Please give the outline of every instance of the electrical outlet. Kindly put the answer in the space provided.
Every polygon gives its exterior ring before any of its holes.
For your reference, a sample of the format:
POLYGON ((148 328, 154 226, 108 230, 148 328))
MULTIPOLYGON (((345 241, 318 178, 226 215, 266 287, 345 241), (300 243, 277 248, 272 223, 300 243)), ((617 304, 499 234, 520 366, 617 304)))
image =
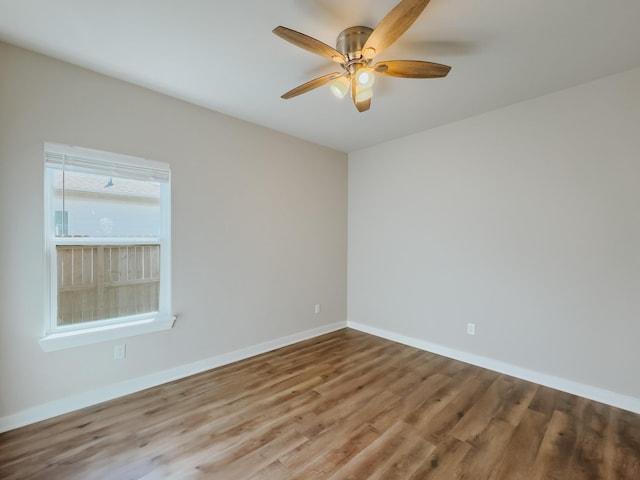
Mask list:
POLYGON ((114 346, 114 359, 117 360, 124 359, 126 355, 126 344, 119 344, 114 346))
POLYGON ((474 323, 468 323, 467 326, 467 334, 470 335, 475 335, 475 329, 476 327, 474 323))
POLYGON ((315 304, 314 308, 314 312, 315 314, 319 314, 321 310, 321 304, 317 303, 319 304, 315 304))

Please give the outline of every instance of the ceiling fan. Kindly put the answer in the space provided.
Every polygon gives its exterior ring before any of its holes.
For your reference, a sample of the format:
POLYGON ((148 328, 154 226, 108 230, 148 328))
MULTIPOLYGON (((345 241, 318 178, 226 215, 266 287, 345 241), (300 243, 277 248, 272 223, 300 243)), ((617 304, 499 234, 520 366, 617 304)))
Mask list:
POLYGON ((289 99, 331 82, 330 86, 333 93, 340 98, 344 97, 350 88, 353 102, 360 113, 369 109, 373 92, 372 87, 376 73, 389 76, 407 78, 437 78, 446 76, 452 67, 436 63, 414 60, 397 60, 381 61, 372 65, 373 58, 396 41, 416 20, 431 0, 401 0, 379 23, 374 29, 363 26, 356 26, 345 29, 338 35, 335 49, 316 39, 291 29, 281 26, 276 27, 273 32, 288 42, 340 64, 343 71, 327 74, 309 81, 283 94, 282 99, 289 99))

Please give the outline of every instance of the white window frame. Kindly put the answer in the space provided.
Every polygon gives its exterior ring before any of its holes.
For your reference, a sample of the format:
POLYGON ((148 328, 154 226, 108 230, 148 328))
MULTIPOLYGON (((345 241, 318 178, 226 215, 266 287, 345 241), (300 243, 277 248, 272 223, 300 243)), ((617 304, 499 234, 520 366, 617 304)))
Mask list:
POLYGON ((166 330, 173 327, 175 317, 171 313, 171 257, 170 170, 168 164, 135 157, 79 147, 46 142, 44 146, 45 156, 45 220, 44 224, 45 236, 46 280, 45 316, 46 320, 45 335, 38 341, 44 351, 51 351, 124 338, 136 335, 166 330), (134 245, 137 244, 160 244, 160 276, 159 311, 70 325, 57 326, 57 268, 56 247, 60 245, 84 245, 88 246, 103 245, 134 245), (76 171, 87 164, 89 173, 93 164, 99 169, 109 168, 112 175, 117 176, 123 172, 134 173, 162 176, 160 199, 161 203, 160 236, 148 238, 123 238, 61 237, 55 234, 55 213, 52 209, 53 172, 51 168, 67 163, 75 166, 76 171))

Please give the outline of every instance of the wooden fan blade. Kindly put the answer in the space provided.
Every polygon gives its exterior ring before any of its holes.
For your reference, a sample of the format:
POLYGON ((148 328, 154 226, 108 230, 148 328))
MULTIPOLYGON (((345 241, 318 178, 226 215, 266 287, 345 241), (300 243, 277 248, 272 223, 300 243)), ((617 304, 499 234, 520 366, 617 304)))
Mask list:
POLYGON ((355 102, 355 105, 359 112, 363 112, 369 110, 370 108, 371 102, 371 98, 368 99, 360 102, 355 102))
POLYGON ((423 61, 411 60, 392 60, 379 62, 373 67, 376 72, 385 75, 406 78, 436 78, 445 77, 452 67, 441 64, 423 61))
POLYGON ((355 77, 352 77, 351 82, 351 93, 353 102, 359 112, 363 112, 369 110, 371 103, 371 98, 361 101, 357 101, 356 97, 357 89, 357 85, 355 77))
POLYGON ((395 42, 416 20, 426 7, 430 0, 402 0, 399 4, 390 11, 378 24, 367 40, 363 48, 363 55, 368 61, 395 42))
POLYGON ((328 45, 320 41, 309 36, 283 26, 278 26, 272 32, 287 41, 299 47, 311 52, 329 59, 338 63, 344 64, 346 61, 344 55, 328 45))
POLYGON ((299 86, 287 92, 280 97, 286 99, 292 98, 312 90, 321 86, 342 75, 342 73, 335 72, 314 79, 299 86))

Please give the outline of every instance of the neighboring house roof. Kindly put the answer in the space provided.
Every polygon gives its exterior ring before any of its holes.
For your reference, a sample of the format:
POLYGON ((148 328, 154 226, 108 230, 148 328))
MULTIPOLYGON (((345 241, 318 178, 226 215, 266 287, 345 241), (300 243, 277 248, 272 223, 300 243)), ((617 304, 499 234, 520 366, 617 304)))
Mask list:
MULTIPOLYGON (((69 191, 100 194, 154 198, 160 198, 160 186, 158 183, 122 178, 80 173, 76 172, 64 172, 64 187, 65 191, 69 191)), ((63 172, 59 171, 54 174, 53 188, 57 190, 62 190, 63 186, 63 172)))

